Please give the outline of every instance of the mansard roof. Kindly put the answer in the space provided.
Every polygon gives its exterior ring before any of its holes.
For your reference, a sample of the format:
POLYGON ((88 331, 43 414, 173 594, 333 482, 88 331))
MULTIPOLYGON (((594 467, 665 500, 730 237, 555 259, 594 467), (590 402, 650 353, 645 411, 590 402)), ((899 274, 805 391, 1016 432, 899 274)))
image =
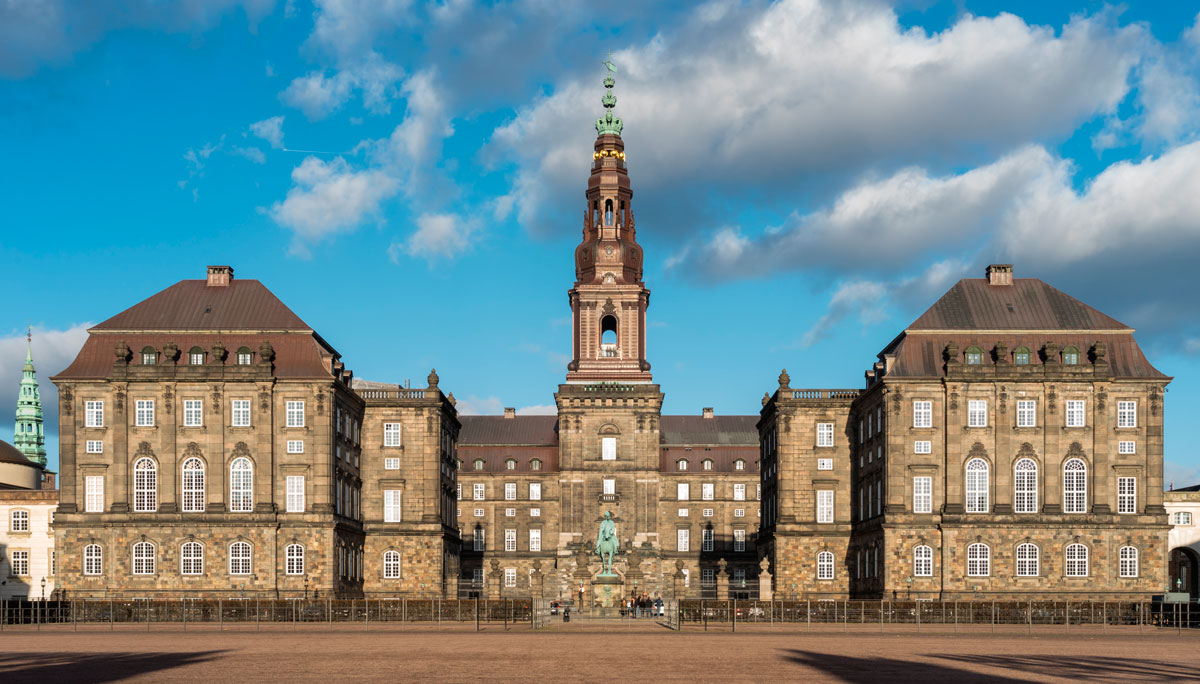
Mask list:
POLYGON ((760 444, 756 425, 759 417, 755 415, 715 415, 711 417, 692 415, 662 415, 660 422, 661 444, 667 445, 747 445, 756 447, 760 444))
POLYGON ((310 327, 258 280, 246 279, 231 279, 226 286, 209 286, 206 280, 182 280, 91 328, 96 331, 179 330, 227 331, 236 330, 277 331, 311 331, 310 327))
POLYGON ((461 446, 510 445, 541 446, 554 446, 558 445, 557 415, 519 415, 512 417, 489 415, 460 415, 461 428, 457 444, 461 446))
POLYGON ((906 329, 910 332, 953 330, 1044 330, 1133 331, 1128 326, 1036 278, 1014 278, 1011 285, 991 285, 986 278, 963 278, 906 329))

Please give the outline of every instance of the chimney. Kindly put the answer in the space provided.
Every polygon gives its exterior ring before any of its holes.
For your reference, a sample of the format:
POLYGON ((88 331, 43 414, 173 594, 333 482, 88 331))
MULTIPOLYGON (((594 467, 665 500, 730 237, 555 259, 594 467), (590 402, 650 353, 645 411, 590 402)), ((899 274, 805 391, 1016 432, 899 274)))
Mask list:
POLYGON ((212 287, 224 287, 229 285, 233 278, 233 268, 229 266, 213 265, 207 266, 207 286, 212 287))
POLYGON ((703 407, 702 410, 702 417, 706 419, 712 419, 714 416, 713 407, 703 407))
POLYGON ((516 414, 516 409, 512 407, 506 407, 504 410, 504 419, 511 419, 515 418, 516 414))
POLYGON ((987 267, 986 272, 988 284, 994 286, 1011 286, 1013 283, 1013 268, 1012 264, 992 264, 987 267))

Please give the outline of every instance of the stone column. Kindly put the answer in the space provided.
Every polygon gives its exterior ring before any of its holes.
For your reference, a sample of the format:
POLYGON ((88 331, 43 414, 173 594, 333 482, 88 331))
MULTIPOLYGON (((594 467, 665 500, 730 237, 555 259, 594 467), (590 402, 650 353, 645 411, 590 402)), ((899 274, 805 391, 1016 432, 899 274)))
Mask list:
POLYGON ((544 598, 544 576, 541 570, 542 563, 540 559, 536 559, 532 564, 533 570, 530 576, 530 588, 531 598, 544 598))
POLYGON ((686 589, 684 585, 684 580, 685 576, 683 570, 684 562, 678 559, 675 563, 675 571, 672 575, 672 597, 676 599, 681 599, 686 598, 686 589))
POLYGON ((718 562, 719 569, 717 575, 717 599, 725 599, 729 598, 729 575, 726 569, 727 565, 727 561, 722 557, 718 562))
POLYGON ((759 563, 760 570, 759 577, 759 600, 764 601, 769 601, 773 600, 773 595, 772 576, 769 570, 769 560, 764 556, 759 563))
POLYGON ((488 589, 488 598, 496 600, 501 597, 501 589, 502 573, 500 569, 498 559, 493 558, 490 562, 490 572, 487 579, 488 589))

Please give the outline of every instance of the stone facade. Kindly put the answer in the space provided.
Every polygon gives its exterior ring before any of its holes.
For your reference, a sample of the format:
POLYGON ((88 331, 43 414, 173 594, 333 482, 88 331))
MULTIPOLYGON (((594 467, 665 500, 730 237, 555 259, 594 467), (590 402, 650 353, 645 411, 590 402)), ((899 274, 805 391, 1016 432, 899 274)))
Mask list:
MULTIPOLYGON (((8 599, 19 598, 37 599, 54 597, 57 586, 57 575, 62 558, 58 556, 53 526, 59 493, 54 489, 34 490, 0 489, 0 598, 8 599)), ((0 447, 9 446, 0 441, 0 447)))

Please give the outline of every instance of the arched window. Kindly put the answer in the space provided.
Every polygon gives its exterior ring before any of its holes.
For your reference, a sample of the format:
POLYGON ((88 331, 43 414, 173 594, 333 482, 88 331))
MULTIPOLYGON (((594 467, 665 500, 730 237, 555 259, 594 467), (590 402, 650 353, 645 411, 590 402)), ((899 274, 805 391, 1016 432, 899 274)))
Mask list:
POLYGON ((1072 345, 1067 347, 1062 350, 1062 360, 1064 365, 1078 365, 1080 356, 1078 349, 1072 345))
POLYGON ((713 470, 713 460, 705 458, 702 462, 702 466, 704 471, 709 471, 713 470))
POLYGON ((142 365, 155 365, 157 362, 157 351, 151 346, 143 347, 142 354, 142 365))
POLYGON ((1020 458, 1014 466, 1014 513, 1036 513, 1038 508, 1037 473, 1037 465, 1035 461, 1029 458, 1020 458))
POLYGON ((1031 360, 1031 354, 1029 348, 1024 346, 1019 346, 1014 351, 1014 363, 1018 365, 1029 365, 1031 360))
POLYGON ((205 360, 205 352, 200 346, 194 346, 189 351, 189 364, 194 365, 203 365, 205 360))
POLYGON ((206 507, 205 494, 205 470, 203 462, 198 458, 192 457, 185 460, 182 467, 182 512, 204 512, 206 507))
POLYGON ((687 459, 682 458, 677 460, 677 470, 682 471, 688 471, 688 463, 687 459))
POLYGON ((252 361, 252 352, 248 347, 242 346, 236 351, 236 359, 237 365, 250 365, 252 361))
POLYGON ((155 574, 156 568, 156 549, 153 543, 144 541, 135 543, 132 548, 133 570, 133 574, 138 575, 151 575, 155 574))
POLYGON ((969 365, 981 365, 983 362, 983 354, 981 349, 977 346, 970 346, 965 352, 966 363, 969 365))
POLYGON ((1065 550, 1065 574, 1069 577, 1088 577, 1088 548, 1082 544, 1069 544, 1065 550))
POLYGON ((247 575, 251 574, 251 545, 246 542, 233 542, 229 548, 229 575, 247 575))
POLYGON ((1063 513, 1086 513, 1087 475, 1087 468, 1083 461, 1077 458, 1071 458, 1063 465, 1063 513))
POLYGON ((611 226, 614 222, 614 217, 613 204, 611 199, 605 199, 605 224, 611 226))
POLYGON ((1138 551, 1135 547, 1129 546, 1120 547, 1119 554, 1119 575, 1123 578, 1133 578, 1138 577, 1139 572, 1138 565, 1138 551))
POLYGON ((384 579, 396 579, 400 578, 401 562, 401 557, 399 552, 394 550, 389 550, 384 552, 384 579))
POLYGON ((473 462, 473 466, 474 470, 479 471, 484 470, 485 464, 484 459, 475 459, 473 462))
POLYGON ((230 466, 230 511, 235 512, 249 512, 253 510, 253 467, 250 460, 245 457, 240 457, 233 460, 230 466))
POLYGON ((83 571, 84 575, 99 575, 103 574, 103 555, 102 546, 95 544, 90 544, 85 546, 83 554, 83 571))
POLYGON ((505 458, 504 461, 504 470, 517 470, 517 460, 514 458, 505 458))
POLYGON ((822 580, 832 580, 834 577, 834 557, 833 553, 827 551, 818 553, 817 560, 817 564, 818 574, 817 579, 822 580))
POLYGON ((289 544, 285 550, 285 573, 288 575, 303 575, 305 572, 305 551, 304 546, 297 544, 289 544))
POLYGON ((1034 544, 1030 543, 1022 543, 1016 547, 1016 575, 1020 577, 1035 577, 1039 575, 1039 564, 1040 556, 1038 547, 1034 544))
POLYGON ((199 575, 203 574, 203 546, 197 542, 187 542, 182 545, 180 559, 180 573, 183 575, 199 575))
POLYGON ((536 471, 541 470, 542 466, 542 460, 534 458, 530 462, 530 469, 536 471))
POLYGON ((155 512, 157 508, 157 470, 155 461, 147 456, 136 460, 134 468, 134 512, 155 512))
POLYGON ((914 548, 913 559, 913 575, 919 577, 929 577, 933 575, 933 551, 931 547, 927 545, 920 545, 914 548))
POLYGON ((618 342, 617 323, 616 317, 611 315, 605 315, 601 320, 601 356, 614 358, 618 356, 618 350, 617 346, 618 342))
POLYGON ((966 465, 966 500, 965 505, 967 513, 986 513, 989 509, 989 465, 982 459, 976 458, 969 461, 966 465))
POLYGON ((740 471, 746 470, 745 469, 746 462, 742 459, 736 459, 734 462, 734 469, 740 471))
POLYGON ((982 543, 975 543, 968 546, 967 561, 967 575, 974 577, 981 577, 990 575, 990 547, 982 543))

